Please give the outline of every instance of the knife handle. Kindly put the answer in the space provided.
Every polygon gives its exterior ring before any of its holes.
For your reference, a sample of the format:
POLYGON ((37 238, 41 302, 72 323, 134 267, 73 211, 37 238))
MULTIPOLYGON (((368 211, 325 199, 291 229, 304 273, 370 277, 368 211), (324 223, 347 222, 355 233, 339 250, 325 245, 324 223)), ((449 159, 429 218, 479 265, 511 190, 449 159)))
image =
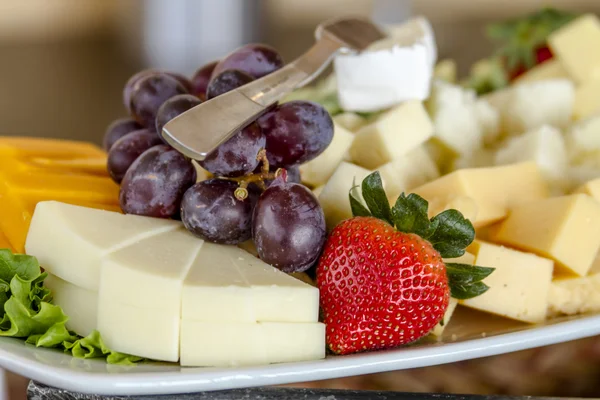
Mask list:
POLYGON ((236 89, 209 100, 187 111, 170 121, 165 125, 161 134, 170 145, 187 157, 198 160, 204 160, 208 154, 230 138, 238 131, 259 117, 272 105, 283 98, 292 91, 309 83, 317 77, 326 67, 338 50, 343 47, 343 43, 328 35, 323 35, 307 52, 293 62, 268 75, 236 89))

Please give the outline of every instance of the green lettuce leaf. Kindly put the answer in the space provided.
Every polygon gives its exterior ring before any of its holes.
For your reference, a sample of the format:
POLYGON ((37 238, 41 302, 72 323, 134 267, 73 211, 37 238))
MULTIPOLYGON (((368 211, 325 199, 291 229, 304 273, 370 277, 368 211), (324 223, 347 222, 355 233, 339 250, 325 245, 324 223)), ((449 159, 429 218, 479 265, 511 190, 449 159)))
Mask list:
POLYGON ((42 273, 39 263, 35 257, 19 254, 14 254, 9 250, 0 248, 0 336, 23 338, 28 343, 38 347, 59 348, 77 358, 105 358, 110 364, 131 365, 142 360, 142 358, 112 351, 103 342, 99 332, 95 331, 83 338, 68 330, 64 324, 69 320, 60 307, 51 303, 52 297, 51 291, 42 284, 47 276, 46 272, 42 273))

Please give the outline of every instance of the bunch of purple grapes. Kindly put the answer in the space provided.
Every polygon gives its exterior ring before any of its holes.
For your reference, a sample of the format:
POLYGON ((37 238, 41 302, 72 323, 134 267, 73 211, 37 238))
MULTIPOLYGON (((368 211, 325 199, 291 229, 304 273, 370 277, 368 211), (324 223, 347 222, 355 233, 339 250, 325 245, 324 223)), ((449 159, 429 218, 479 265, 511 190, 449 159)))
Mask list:
MULTIPOLYGON (((180 219, 188 230, 203 239, 222 244, 237 244, 252 239, 259 255, 264 261, 286 272, 306 271, 319 258, 326 236, 324 214, 316 198, 308 188, 300 184, 299 165, 313 159, 326 149, 333 137, 333 123, 327 111, 318 104, 304 101, 294 101, 273 106, 268 112, 238 132, 198 164, 212 175, 211 179, 196 182, 196 170, 192 162, 165 142, 161 135, 162 127, 172 119, 202 103, 275 71, 283 66, 282 58, 273 48, 259 44, 248 44, 236 50, 221 60, 204 65, 189 79, 177 73, 158 70, 144 70, 131 77, 125 85, 122 99, 130 117, 117 120, 109 126, 104 138, 104 147, 108 152, 107 168, 110 175, 120 186, 120 206, 125 213, 154 217, 180 219)), ((208 134, 199 125, 197 135, 208 134)))

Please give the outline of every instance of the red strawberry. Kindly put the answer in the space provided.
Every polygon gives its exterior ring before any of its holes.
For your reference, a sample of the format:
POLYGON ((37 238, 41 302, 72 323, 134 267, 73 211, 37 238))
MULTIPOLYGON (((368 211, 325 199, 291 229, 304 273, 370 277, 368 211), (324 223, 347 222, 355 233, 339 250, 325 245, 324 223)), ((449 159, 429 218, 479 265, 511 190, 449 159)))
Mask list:
POLYGON ((331 233, 317 269, 317 283, 320 290, 321 306, 326 327, 326 341, 330 350, 338 354, 343 354, 394 347, 412 342, 428 334, 441 320, 447 308, 450 296, 468 299, 486 291, 487 287, 480 281, 494 269, 454 264, 445 264, 441 257, 459 257, 474 238, 474 228, 457 210, 448 210, 429 220, 427 216, 427 202, 415 194, 400 196, 394 208, 390 208, 381 184, 379 173, 375 172, 362 181, 363 195, 369 210, 351 193, 350 200, 355 217, 341 223, 331 233))

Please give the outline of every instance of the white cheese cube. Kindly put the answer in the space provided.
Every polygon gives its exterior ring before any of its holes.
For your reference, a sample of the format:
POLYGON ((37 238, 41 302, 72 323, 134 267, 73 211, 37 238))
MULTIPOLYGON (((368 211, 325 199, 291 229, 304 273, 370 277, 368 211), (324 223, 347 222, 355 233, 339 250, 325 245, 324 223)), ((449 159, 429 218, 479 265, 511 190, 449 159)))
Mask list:
POLYGON ((452 165, 452 170, 457 170, 461 169, 474 168, 489 167, 495 165, 495 160, 496 154, 494 151, 487 149, 481 149, 469 156, 461 157, 455 160, 452 165))
POLYGON ((474 298, 460 301, 463 305, 509 318, 529 323, 539 323, 545 320, 547 311, 548 297, 553 271, 553 260, 484 242, 476 241, 469 247, 469 251, 474 253, 476 258, 475 265, 495 268, 495 271, 482 281, 489 286, 488 291, 474 298))
POLYGON ((177 229, 182 226, 180 222, 170 220, 123 214, 67 204, 53 201, 45 201, 37 204, 30 226, 25 246, 27 254, 35 256, 46 271, 80 287, 93 290, 98 290, 101 260, 108 254, 148 237, 177 229))
POLYGON ((575 92, 575 96, 573 114, 573 118, 577 120, 590 117, 600 113, 600 96, 597 95, 600 91, 600 80, 594 81, 585 82, 578 86, 575 92))
POLYGON ((552 79, 567 79, 570 77, 559 59, 551 59, 535 66, 515 79, 513 83, 517 84, 536 81, 542 81, 552 79))
POLYGON ((367 123, 367 119, 362 117, 357 114, 349 112, 346 112, 336 115, 332 118, 335 123, 345 129, 351 132, 355 132, 367 123))
MULTIPOLYGON (((437 47, 433 30, 429 21, 424 16, 419 16, 399 24, 386 26, 386 30, 391 40, 392 40, 399 45, 409 45, 415 42, 423 43, 426 47, 431 66, 434 66, 437 60, 437 47)), ((383 47, 381 43, 386 41, 384 40, 373 43, 368 49, 375 49, 383 47)))
POLYGON ((564 66, 571 77, 580 83, 596 80, 600 77, 600 54, 597 53, 600 46, 600 22, 595 14, 586 14, 576 19, 550 35, 548 41, 551 50, 564 66))
POLYGON ((554 184, 561 186, 565 179, 568 160, 563 136, 559 130, 551 126, 546 125, 528 132, 523 135, 508 139, 507 143, 495 153, 495 165, 504 165, 527 161, 532 161, 536 163, 543 174, 545 179, 554 184))
POLYGON ((224 246, 206 242, 202 247, 198 256, 191 267, 183 285, 181 300, 181 318, 186 320, 217 322, 318 322, 319 300, 319 293, 317 289, 276 269, 235 246, 224 246))
POLYGON ((272 363, 295 362, 321 359, 325 357, 325 325, 321 323, 250 323, 228 322, 203 322, 183 320, 181 328, 181 366, 188 366, 223 367, 261 365, 272 363))
POLYGON ((552 315, 572 315, 600 311, 600 271, 599 271, 584 277, 561 278, 553 280, 549 294, 549 313, 552 315))
POLYGON ((424 44, 418 43, 403 46, 395 43, 386 41, 381 49, 368 50, 355 54, 339 54, 334 59, 334 67, 338 83, 338 97, 341 108, 347 111, 358 111, 369 112, 381 110, 409 100, 425 100, 429 95, 432 70, 427 49, 424 44))
POLYGON ((421 185, 440 176, 439 170, 423 146, 415 149, 405 156, 395 160, 382 166, 377 169, 380 173, 388 198, 392 204, 401 193, 409 191, 413 188, 421 185))
POLYGON ((432 116, 434 127, 435 136, 449 148, 459 155, 469 155, 481 147, 482 143, 482 133, 475 106, 476 102, 476 95, 474 91, 465 89, 459 86, 440 81, 436 81, 433 86, 432 95, 428 102, 428 107, 432 116))
POLYGON ((565 135, 566 143, 570 159, 575 163, 584 162, 586 158, 600 152, 600 115, 587 118, 574 124, 565 135))
POLYGON ((317 199, 320 195, 325 185, 321 185, 313 189, 312 191, 316 198, 317 196, 317 199))
POLYGON ((481 131, 483 143, 486 145, 493 145, 499 138, 501 131, 501 123, 500 114, 498 110, 492 106, 489 102, 484 99, 478 99, 474 105, 475 114, 479 123, 481 131))
POLYGON ((341 221, 352 217, 352 213, 349 201, 349 193, 354 184, 360 185, 363 179, 371 173, 371 171, 353 164, 342 162, 327 183, 323 188, 318 198, 323 209, 328 230, 332 229, 341 221))
POLYGON ((384 113, 375 121, 363 127, 357 132, 353 143, 350 149, 350 155, 355 163, 365 168, 374 169, 386 163, 405 155, 429 139, 433 133, 433 126, 421 102, 417 101, 411 101, 402 104, 384 113))
POLYGON ((557 197, 524 203, 512 208, 509 216, 502 222, 494 236, 495 241, 539 254, 545 257, 554 259, 563 272, 583 276, 587 274, 600 247, 600 203, 584 194, 576 194, 568 196, 557 197))
POLYGON ((304 164, 299 167, 301 175, 302 181, 308 185, 315 186, 325 184, 331 176, 350 148, 354 139, 354 134, 334 122, 334 135, 332 141, 325 151, 314 159, 304 164))
POLYGON ((81 336, 85 337, 97 328, 97 315, 98 293, 99 292, 78 287, 53 275, 49 274, 44 281, 44 286, 51 290, 53 297, 52 303, 60 307, 69 318, 66 324, 67 328, 81 336))
POLYGON ((503 127, 507 134, 520 134, 540 127, 546 124, 561 129, 567 128, 570 123, 573 113, 575 94, 575 88, 571 81, 563 79, 550 80, 525 83, 512 87, 504 108, 500 110, 503 121, 503 127))

